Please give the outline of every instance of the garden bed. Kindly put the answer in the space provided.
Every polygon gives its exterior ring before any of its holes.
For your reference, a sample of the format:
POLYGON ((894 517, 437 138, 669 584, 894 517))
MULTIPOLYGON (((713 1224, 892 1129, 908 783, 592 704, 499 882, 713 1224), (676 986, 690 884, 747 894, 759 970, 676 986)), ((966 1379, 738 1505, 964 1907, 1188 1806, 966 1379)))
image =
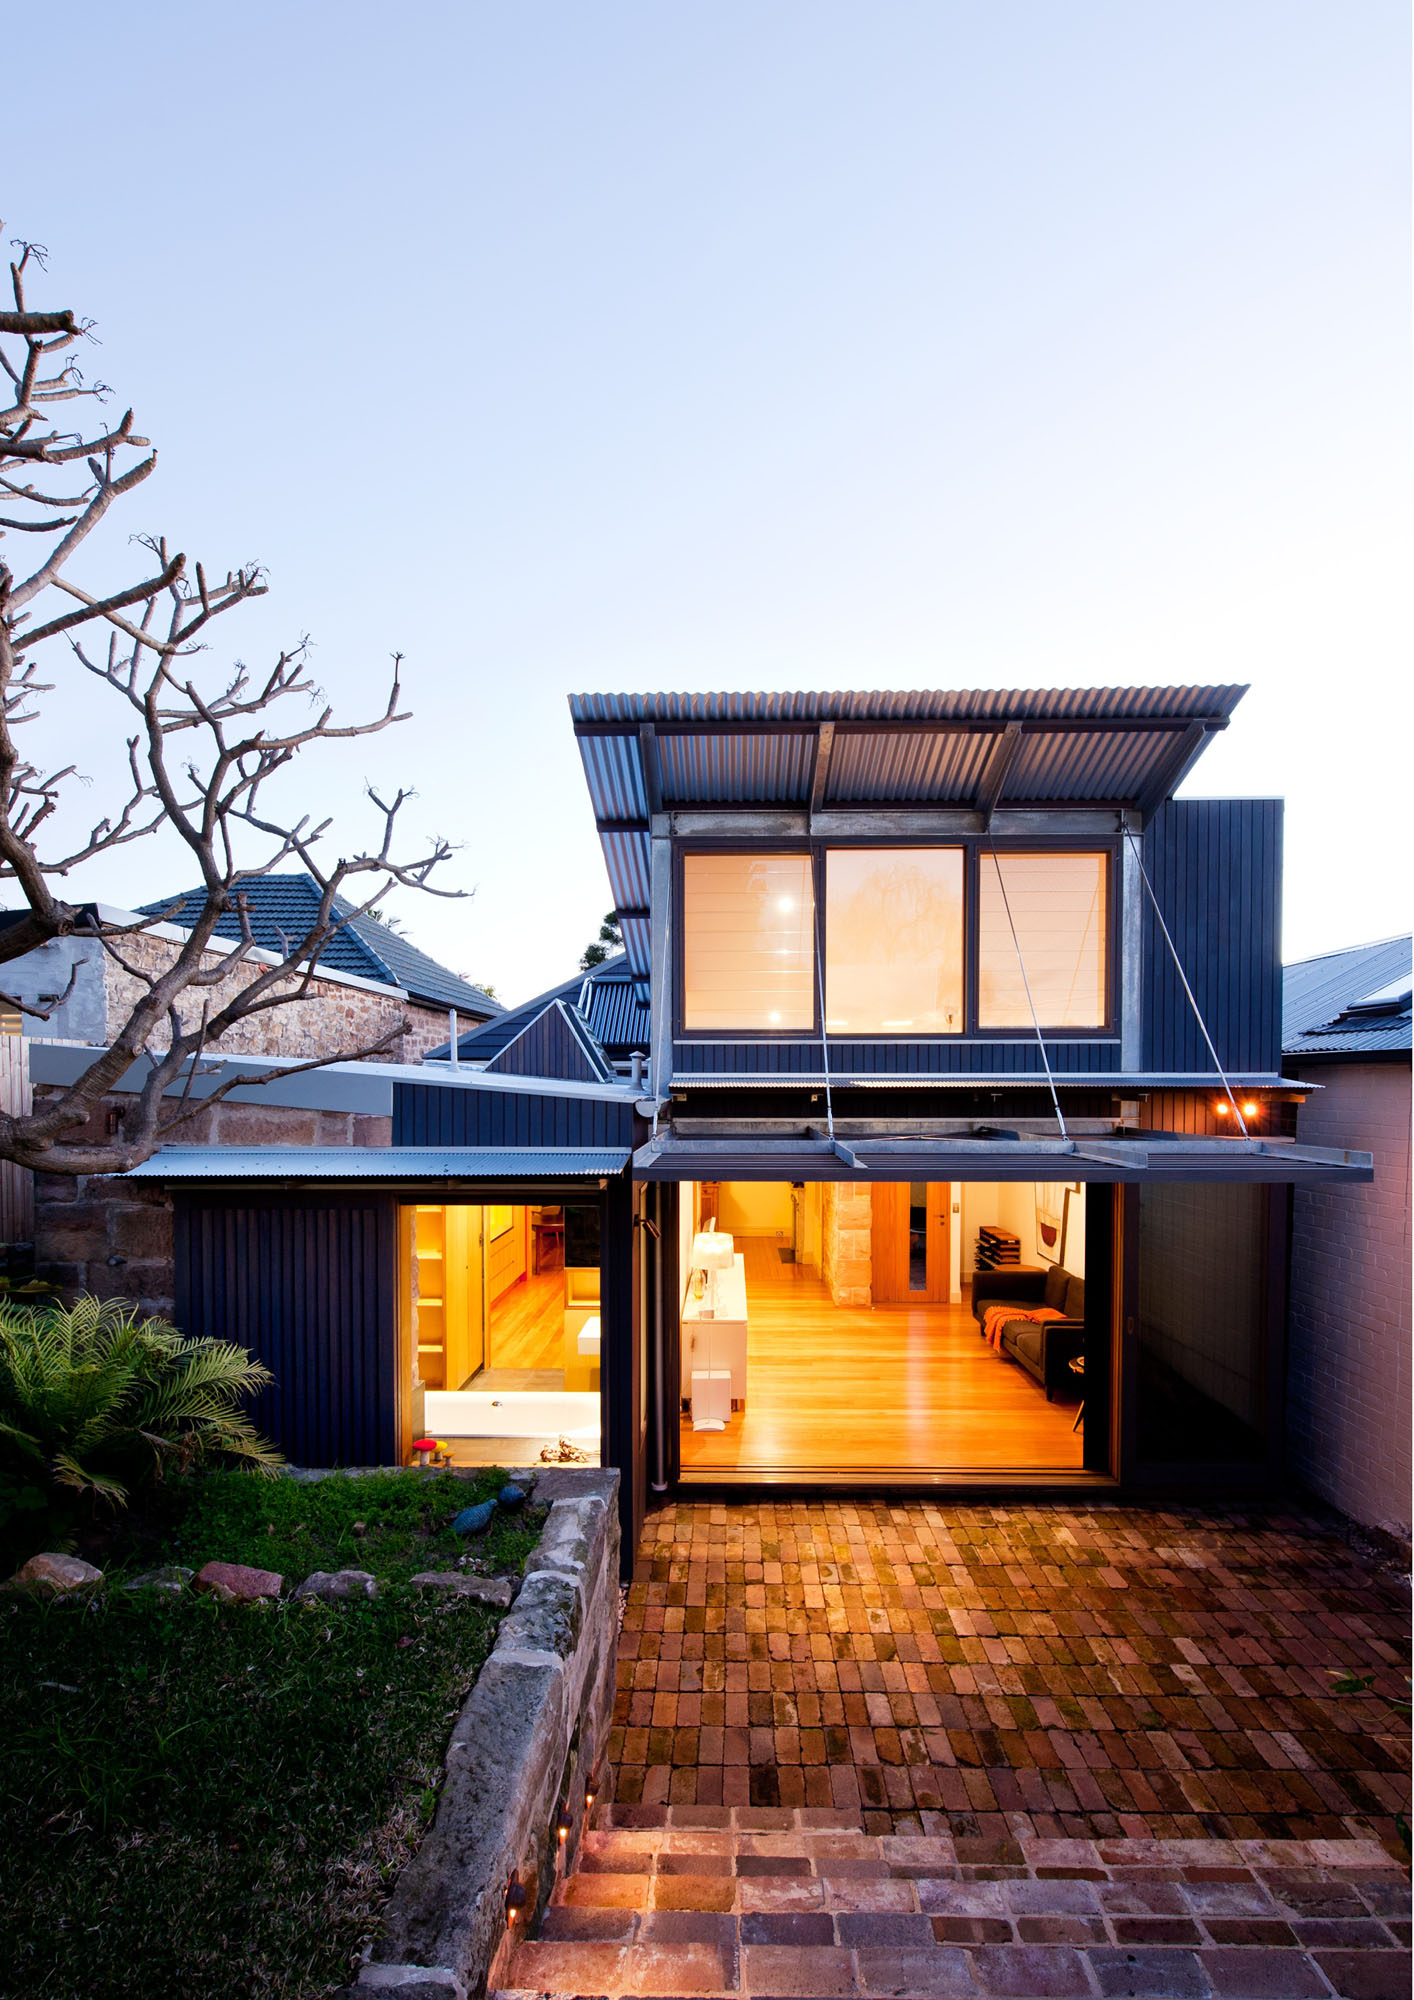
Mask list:
POLYGON ((497 1610, 410 1580, 423 1571, 519 1573, 541 1530, 540 1509, 497 1514, 486 1534, 463 1541, 450 1532, 452 1515, 505 1483, 491 1470, 476 1477, 395 1472, 308 1482, 227 1473, 191 1482, 142 1541, 105 1559, 105 1583, 78 1602, 10 1594, 0 1600, 0 1700, 6 1751, 0 1770, 0 1924, 6 1942, 4 1991, 36 2000, 114 2000, 144 1991, 200 1996, 312 1996, 331 1992, 352 1976, 396 1877, 432 1818, 450 1728, 496 1637, 497 1610), (286 1594, 263 1606, 223 1603, 211 1594, 124 1590, 134 1571, 160 1561, 198 1570, 211 1559, 282 1573, 286 1594), (296 1603, 288 1593, 312 1571, 371 1571, 379 1594, 336 1603, 296 1603))

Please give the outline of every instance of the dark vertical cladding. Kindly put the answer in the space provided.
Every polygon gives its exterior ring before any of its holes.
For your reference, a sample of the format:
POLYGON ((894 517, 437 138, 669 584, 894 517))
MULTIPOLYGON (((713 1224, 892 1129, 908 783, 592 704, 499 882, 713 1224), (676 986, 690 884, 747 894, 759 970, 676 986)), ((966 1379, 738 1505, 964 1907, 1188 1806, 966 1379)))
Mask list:
POLYGON ((392 1197, 368 1195, 233 1200, 179 1195, 175 1209, 177 1321, 184 1331, 234 1341, 262 1361, 276 1379, 252 1406, 253 1421, 295 1464, 397 1464, 395 1373, 396 1339, 396 1204, 392 1197))
POLYGON ((568 1081, 603 1082, 609 1078, 590 1058, 560 1004, 552 1003, 485 1065, 488 1072, 568 1081))
MULTIPOLYGON (((1144 834, 1144 862, 1177 952, 1224 1066, 1235 1071, 1277 1073, 1281 1056, 1281 981, 1280 942, 1283 803, 1279 799, 1168 801, 1144 834)), ((1149 1071, 1210 1072, 1212 1061, 1147 897, 1144 930, 1144 1067, 1149 1071)))
POLYGON ((633 1144, 634 1115, 631 1103, 602 1098, 415 1084, 394 1085, 393 1144, 409 1146, 523 1147, 597 1147, 633 1144))
POLYGON ((637 1255, 636 1190, 626 1173, 611 1180, 607 1188, 601 1269, 604 1370, 602 1464, 619 1469, 623 1561, 628 1576, 644 1520, 644 1360, 641 1326, 643 1293, 637 1255))

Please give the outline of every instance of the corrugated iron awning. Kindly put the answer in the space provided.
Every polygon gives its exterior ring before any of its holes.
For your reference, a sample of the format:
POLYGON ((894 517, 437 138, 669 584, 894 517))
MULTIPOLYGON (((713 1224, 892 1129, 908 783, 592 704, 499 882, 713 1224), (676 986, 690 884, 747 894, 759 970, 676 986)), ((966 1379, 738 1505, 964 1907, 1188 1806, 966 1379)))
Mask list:
POLYGON ((209 1145, 166 1147, 122 1178, 168 1182, 201 1180, 279 1183, 297 1181, 394 1182, 481 1181, 503 1185, 517 1181, 552 1181, 609 1178, 622 1172, 630 1160, 628 1149, 397 1147, 244 1147, 209 1145))
POLYGON ((1366 1183, 1374 1179, 1373 1156, 1367 1152, 1301 1146, 1288 1142, 1143 1134, 1132 1138, 1054 1140, 1036 1136, 921 1139, 763 1137, 755 1134, 740 1139, 662 1136, 634 1153, 634 1180, 942 1181, 1261 1182, 1284 1184, 1327 1182, 1366 1183))
POLYGON ((1214 732, 1224 729, 1245 687, 1227 684, 1083 689, 1000 689, 881 692, 751 692, 574 695, 570 699, 572 717, 631 967, 639 980, 648 976, 649 820, 654 812, 696 808, 783 808, 812 813, 917 808, 962 808, 987 822, 994 811, 1063 805, 1132 809, 1148 815, 1176 789, 1214 732))

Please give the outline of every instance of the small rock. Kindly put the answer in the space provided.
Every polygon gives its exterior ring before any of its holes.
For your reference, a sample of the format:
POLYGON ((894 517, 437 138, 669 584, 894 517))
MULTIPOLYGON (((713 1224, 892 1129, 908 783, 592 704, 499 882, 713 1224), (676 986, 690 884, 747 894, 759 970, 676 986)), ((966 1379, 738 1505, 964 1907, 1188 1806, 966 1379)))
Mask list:
POLYGON ((130 1592, 153 1592, 175 1596, 181 1593, 192 1581, 193 1570, 173 1564, 139 1574, 122 1587, 130 1592))
POLYGON ((355 1521, 352 1525, 351 1531, 354 1537, 359 1538, 363 1538, 367 1533, 366 1523, 360 1521, 355 1521))
POLYGON ((334 1573, 312 1572, 293 1592, 295 1600, 311 1602, 332 1602, 356 1598, 371 1599, 378 1594, 377 1579, 370 1573, 355 1569, 343 1569, 334 1573))
POLYGON ((278 1599, 283 1589, 284 1578, 276 1573, 241 1565, 213 1561, 206 1563, 193 1579, 193 1589, 214 1595, 222 1602, 256 1603, 278 1599))
POLYGON ((526 1497, 524 1488, 517 1484, 509 1483, 501 1489, 497 1497, 498 1504, 503 1510, 512 1511, 523 1505, 526 1497))
POLYGON ((423 1572, 410 1579, 415 1586, 443 1591, 458 1597, 504 1609, 508 1608, 514 1599, 516 1586, 510 1579, 477 1577, 461 1572, 423 1572))
POLYGON ((488 1501, 465 1508, 451 1522, 453 1533, 464 1535, 483 1532, 489 1525, 496 1511, 496 1502, 488 1501))
POLYGON ((93 1588, 103 1582, 102 1571, 77 1557, 56 1553, 41 1553, 31 1558, 7 1583, 6 1589, 33 1591, 52 1596, 93 1588))

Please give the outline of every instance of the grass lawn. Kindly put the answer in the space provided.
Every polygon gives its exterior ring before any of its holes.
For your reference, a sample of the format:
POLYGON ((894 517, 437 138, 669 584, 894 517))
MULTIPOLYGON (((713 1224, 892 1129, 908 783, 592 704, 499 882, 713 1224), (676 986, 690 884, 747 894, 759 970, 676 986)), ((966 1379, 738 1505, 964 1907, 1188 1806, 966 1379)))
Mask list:
POLYGON ((157 1553, 193 1568, 215 1558, 282 1571, 289 1589, 313 1569, 366 1568, 385 1580, 377 1600, 307 1608, 286 1601, 265 1610, 109 1589, 87 1607, 0 1598, 0 1995, 90 2000, 323 1995, 349 1978, 397 1870, 413 1850, 433 1808, 448 1728, 494 1639, 496 1614, 463 1601, 424 1600, 406 1578, 473 1552, 491 1569, 517 1571, 538 1536, 539 1520, 507 1515, 468 1546, 449 1533, 451 1514, 504 1483, 491 1470, 476 1480, 391 1474, 306 1484, 218 1474, 168 1498, 157 1553))

